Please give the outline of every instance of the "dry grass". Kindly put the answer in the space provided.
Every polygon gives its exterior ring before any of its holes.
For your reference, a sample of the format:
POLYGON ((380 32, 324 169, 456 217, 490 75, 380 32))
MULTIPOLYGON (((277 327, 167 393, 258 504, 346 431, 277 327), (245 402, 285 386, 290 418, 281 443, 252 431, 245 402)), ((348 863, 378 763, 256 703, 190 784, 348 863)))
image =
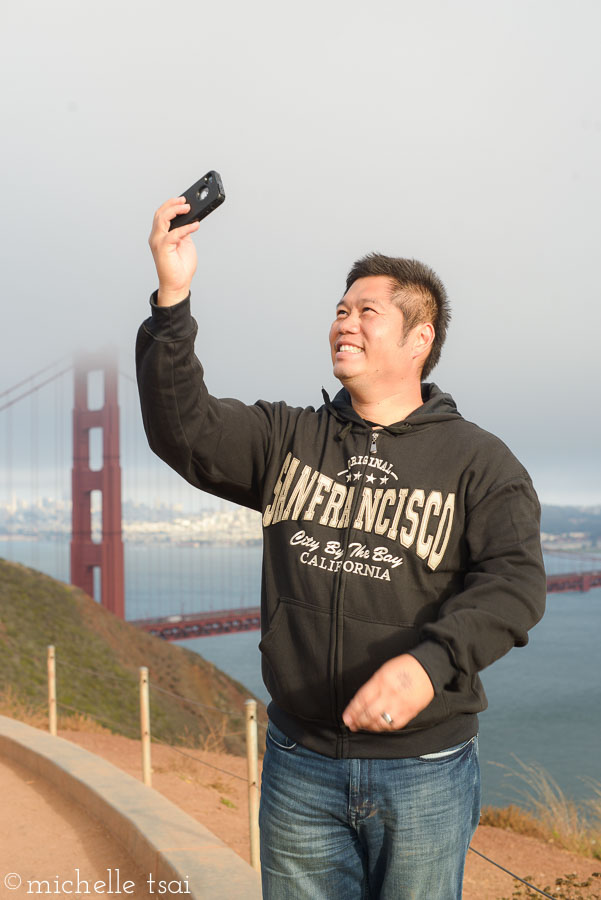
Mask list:
POLYGON ((12 686, 8 685, 0 695, 0 714, 20 721, 33 727, 48 730, 48 713, 46 708, 38 706, 34 704, 29 704, 19 698, 12 686))
POLYGON ((579 808, 572 800, 568 799, 554 780, 542 767, 535 764, 527 764, 515 757, 517 769, 504 766, 510 776, 517 778, 524 786, 520 790, 525 802, 525 809, 514 805, 500 809, 485 807, 480 822, 545 840, 567 850, 592 858, 601 859, 601 783, 588 779, 589 797, 584 808, 579 808))
POLYGON ((112 730, 107 728, 97 721, 84 714, 79 713, 75 713, 70 715, 58 715, 57 722, 57 729, 60 731, 67 731, 95 733, 113 734, 112 730))
MULTIPOLYGON (((48 708, 26 702, 16 694, 15 690, 9 684, 0 695, 0 714, 17 720, 36 728, 43 730, 49 730, 48 708)), ((79 713, 71 715, 57 715, 57 728, 61 731, 70 731, 111 734, 112 732, 91 718, 79 713)))
MULTIPOLYGON (((553 885, 544 885, 544 891, 556 900, 601 900, 601 895, 595 890, 601 878, 601 873, 595 873, 590 877, 580 881, 572 873, 556 879, 553 885)), ((539 891, 530 888, 516 881, 511 898, 505 897, 499 900, 537 900, 541 895, 539 891)))
POLYGON ((207 771, 199 764, 191 758, 179 757, 171 761, 160 764, 153 764, 152 771, 158 774, 163 774, 172 773, 186 783, 200 786, 201 787, 213 787, 213 785, 208 784, 206 780, 212 778, 212 773, 207 771))
POLYGON ((549 833, 533 814, 526 811, 517 805, 512 804, 508 806, 500 808, 489 806, 483 807, 480 819, 481 824, 508 830, 514 833, 528 836, 547 841, 549 840, 549 833))

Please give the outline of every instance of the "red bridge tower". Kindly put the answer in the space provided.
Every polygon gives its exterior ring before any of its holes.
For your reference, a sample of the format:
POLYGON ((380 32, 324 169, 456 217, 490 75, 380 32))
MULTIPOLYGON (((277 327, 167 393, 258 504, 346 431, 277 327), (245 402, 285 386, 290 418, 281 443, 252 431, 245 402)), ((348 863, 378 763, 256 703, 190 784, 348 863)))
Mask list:
POLYGON ((101 575, 101 604, 120 618, 124 619, 124 566, 121 505, 121 474, 119 456, 118 366, 116 353, 99 356, 85 356, 75 360, 74 377, 72 503, 71 582, 93 597, 94 593, 94 568, 99 567, 101 575), (102 370, 104 377, 104 404, 101 409, 91 410, 88 406, 88 372, 102 370), (90 469, 90 428, 102 427, 103 436, 103 466, 98 470, 90 469), (102 493, 102 541, 97 543, 92 540, 91 493, 94 489, 102 493))

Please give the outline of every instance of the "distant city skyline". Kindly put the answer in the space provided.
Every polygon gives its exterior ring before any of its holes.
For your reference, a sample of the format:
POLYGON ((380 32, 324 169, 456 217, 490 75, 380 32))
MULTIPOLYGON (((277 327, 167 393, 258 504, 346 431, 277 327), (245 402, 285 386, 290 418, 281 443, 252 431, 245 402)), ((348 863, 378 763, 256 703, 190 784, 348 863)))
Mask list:
MULTIPOLYGON (((249 509, 224 500, 208 497, 214 503, 203 507, 170 502, 164 498, 153 503, 139 502, 126 498, 122 502, 123 539, 150 541, 163 538, 167 535, 176 542, 188 542, 211 540, 232 539, 232 535, 238 535, 242 541, 261 539, 261 515, 258 511, 249 509)), ((38 527, 42 534, 55 532, 57 536, 69 533, 71 525, 71 501, 66 499, 56 500, 51 497, 40 497, 34 502, 14 497, 9 503, 0 503, 0 536, 10 534, 11 528, 18 534, 25 526, 38 527)), ((92 514, 93 526, 98 532, 101 520, 101 505, 96 491, 92 493, 92 514)), ((598 516, 601 524, 601 506, 575 507, 563 504, 560 509, 580 509, 587 512, 589 516, 598 516)), ((575 538, 586 533, 581 529, 572 526, 568 529, 543 532, 543 536, 561 533, 570 534, 575 538)), ((549 508, 556 508, 549 504, 542 505, 549 508)))

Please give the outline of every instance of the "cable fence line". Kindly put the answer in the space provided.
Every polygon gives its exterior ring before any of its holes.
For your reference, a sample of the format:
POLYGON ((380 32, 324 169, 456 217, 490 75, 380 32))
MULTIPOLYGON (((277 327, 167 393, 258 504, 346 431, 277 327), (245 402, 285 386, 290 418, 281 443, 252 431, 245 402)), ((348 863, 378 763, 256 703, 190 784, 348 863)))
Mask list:
MULTIPOLYGON (((150 689, 197 707, 226 716, 239 719, 243 715, 242 711, 226 710, 215 707, 163 688, 149 681, 150 689)), ((80 666, 61 660, 59 665, 78 671, 87 673, 95 676, 102 680, 131 685, 133 679, 123 676, 116 676, 103 673, 98 670, 80 666)), ((89 717, 95 719, 94 715, 86 711, 79 710, 64 704, 59 705, 89 717)), ((238 731, 234 732, 226 732, 221 736, 224 738, 244 735, 247 731, 238 731)), ((266 724, 258 722, 257 725, 265 731, 268 728, 266 724)), ((117 723, 106 721, 117 729, 122 728, 117 723)))
POLYGON ((152 690, 171 696, 195 706, 205 709, 217 712, 223 715, 234 717, 240 717, 242 712, 238 711, 221 709, 217 707, 211 706, 176 693, 163 688, 151 682, 150 686, 152 690))
MULTIPOLYGON (((161 687, 153 682, 149 682, 151 690, 173 697, 194 706, 216 712, 220 714, 234 718, 240 718, 243 714, 241 710, 223 709, 209 705, 161 687)), ((97 676, 100 680, 111 681, 126 684, 131 684, 134 676, 129 677, 123 676, 110 675, 95 669, 80 666, 61 660, 59 665, 97 676)), ((231 736, 246 733, 244 732, 237 732, 235 733, 227 733, 231 736)), ((257 723, 265 730, 267 726, 262 723, 257 723)))
MULTIPOLYGON (((259 852, 259 831, 258 820, 259 798, 257 730, 257 704, 255 700, 246 700, 244 712, 246 725, 247 778, 207 762, 151 734, 150 711, 150 690, 149 671, 147 667, 139 667, 139 690, 140 732, 134 739, 141 739, 142 774, 143 784, 152 788, 151 742, 162 745, 202 765, 226 775, 247 782, 248 788, 250 852, 251 864, 255 870, 260 871, 259 852)), ((120 732, 133 735, 132 730, 102 714, 98 715, 63 702, 57 697, 56 682, 56 654, 54 645, 48 645, 47 650, 48 711, 50 735, 57 736, 57 709, 65 709, 87 717, 100 724, 106 724, 120 732)), ((226 711, 194 701, 153 685, 154 689, 188 703, 217 712, 223 716, 232 715, 241 716, 240 712, 226 711)), ((129 679, 104 675, 96 670, 65 663, 71 669, 91 673, 101 680, 117 681, 132 686, 129 679)), ((243 732, 220 735, 220 737, 236 736, 243 732)), ((213 726, 208 722, 204 722, 211 732, 213 726)), ((204 719, 203 713, 199 711, 199 715, 204 719)))
MULTIPOLYGON (((159 692, 186 702, 194 706, 214 711, 226 716, 239 718, 243 714, 239 711, 231 710, 226 710, 211 706, 176 693, 163 688, 151 682, 150 685, 151 690, 159 692)), ((257 726, 267 731, 267 725, 261 722, 257 722, 257 726)), ((239 734, 246 733, 244 732, 229 733, 224 736, 233 736, 239 734)))
POLYGON ((156 684, 151 682, 150 684, 151 690, 159 692, 186 702, 194 706, 217 712, 223 715, 227 716, 240 718, 242 714, 240 711, 223 709, 200 702, 168 690, 161 687, 156 684))
MULTIPOLYGON (((240 719, 243 715, 243 711, 230 711, 207 705, 159 687, 148 681, 151 689, 184 701, 193 705, 228 716, 240 719)), ((87 710, 82 710, 59 701, 56 706, 87 716, 100 723, 104 722, 119 730, 123 730, 125 726, 104 716, 100 717, 87 710)), ((97 676, 103 680, 115 681, 131 685, 131 679, 117 676, 102 675, 98 670, 89 669, 61 661, 60 666, 66 666, 75 670, 89 673, 97 676)), ((246 734, 246 730, 242 731, 226 732, 222 735, 222 738, 240 736, 246 734)), ((153 741, 160 742, 167 746, 173 746, 166 742, 152 736, 153 741)), ((267 726, 258 722, 265 730, 267 726)), ((137 733, 135 739, 139 739, 137 733)))
POLYGON ((93 714, 86 710, 82 710, 76 707, 61 702, 57 702, 57 706, 62 709, 66 709, 77 713, 84 716, 88 717, 99 724, 105 723, 120 730, 130 731, 129 732, 136 741, 140 739, 138 732, 135 733, 126 727, 119 723, 116 723, 107 717, 105 716, 93 714))
POLYGON ((119 676, 111 675, 89 668, 80 666, 61 660, 60 664, 62 668, 63 666, 97 676, 99 679, 120 682, 126 684, 131 684, 133 675, 129 678, 125 676, 119 676))
POLYGON ((504 867, 470 846, 469 850, 477 855, 489 863, 503 871, 536 892, 547 898, 550 900, 558 900, 556 898, 535 886, 511 872, 510 870, 504 867))
MULTIPOLYGON (((247 779, 237 774, 209 763, 189 753, 174 745, 155 736, 151 736, 151 741, 156 744, 172 750, 198 763, 243 781, 247 781, 247 779)), ((65 703, 59 702, 57 707, 65 709, 87 716, 99 724, 105 723, 120 729, 124 729, 122 725, 113 721, 107 717, 95 715, 86 710, 83 710, 65 703)), ((135 736, 131 730, 127 729, 134 740, 140 740, 140 736, 136 733, 135 736)), ((238 735, 247 733, 244 731, 234 733, 238 735)))
MULTIPOLYGON (((247 778, 208 762, 150 733, 150 688, 163 694, 225 716, 241 716, 240 712, 224 710, 205 704, 150 683, 146 666, 139 669, 140 715, 140 733, 133 738, 142 742, 142 769, 144 785, 152 787, 150 746, 153 742, 201 765, 248 784, 249 817, 251 864, 256 870, 260 871, 258 818, 259 802, 257 720, 256 701, 249 699, 245 703, 246 732, 234 732, 221 735, 225 737, 246 734, 247 778)), ((90 718, 100 724, 104 723, 120 731, 126 731, 133 736, 133 731, 103 715, 96 715, 86 710, 82 710, 58 700, 56 693, 56 659, 54 645, 47 648, 49 729, 52 735, 57 735, 57 708, 65 709, 90 718)), ((555 898, 470 846, 470 851, 537 893, 551 900, 555 898)), ((104 676, 96 670, 86 669, 65 662, 60 664, 78 670, 85 671, 110 680, 131 683, 128 679, 115 676, 104 676)))
MULTIPOLYGON (((224 712, 216 707, 198 703, 200 704, 196 704, 199 708, 195 711, 195 715, 204 722, 209 731, 209 736, 214 736, 223 741, 227 737, 234 737, 234 732, 225 732, 227 717, 228 713, 224 712), (221 734, 216 734, 216 730, 218 726, 211 721, 211 714, 207 715, 204 711, 205 708, 211 711, 217 711, 220 717, 222 732, 221 734)), ((165 692, 179 698, 179 694, 174 694, 170 691, 165 692)), ((154 688, 149 679, 148 684, 149 689, 154 688)), ((240 719, 240 712, 236 715, 240 719)))
POLYGON ((153 736, 152 738, 152 742, 166 747, 171 750, 200 764, 245 782, 248 780, 244 777, 214 765, 194 756, 178 747, 153 736))

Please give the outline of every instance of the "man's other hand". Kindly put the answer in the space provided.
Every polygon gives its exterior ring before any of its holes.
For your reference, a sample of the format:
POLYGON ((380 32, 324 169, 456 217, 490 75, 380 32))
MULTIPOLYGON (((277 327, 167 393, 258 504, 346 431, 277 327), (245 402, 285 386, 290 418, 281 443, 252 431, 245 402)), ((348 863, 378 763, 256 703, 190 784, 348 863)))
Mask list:
POLYGON ((157 301, 159 306, 170 306, 186 298, 190 291, 190 287, 197 265, 197 254, 191 235, 199 226, 199 222, 194 222, 169 231, 170 222, 178 215, 188 212, 190 208, 184 197, 171 198, 159 208, 155 214, 149 241, 159 280, 159 289, 157 301))
POLYGON ((401 729, 427 707, 434 697, 434 690, 429 677, 422 665, 412 655, 404 654, 386 661, 358 691, 348 705, 343 714, 343 721, 351 731, 365 730, 377 732, 396 730, 401 729), (382 717, 382 713, 387 713, 392 720, 390 724, 382 717))

